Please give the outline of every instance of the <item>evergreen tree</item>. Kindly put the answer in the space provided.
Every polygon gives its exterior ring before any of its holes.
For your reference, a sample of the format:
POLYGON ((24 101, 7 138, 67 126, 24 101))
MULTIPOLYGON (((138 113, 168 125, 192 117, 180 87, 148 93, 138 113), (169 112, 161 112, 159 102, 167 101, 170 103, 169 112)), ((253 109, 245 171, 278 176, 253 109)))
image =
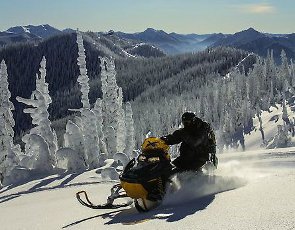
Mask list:
POLYGON ((84 50, 83 39, 81 34, 78 30, 77 32, 77 36, 78 52, 78 56, 77 61, 80 70, 80 74, 77 80, 81 87, 81 94, 82 92, 81 101, 84 109, 90 109, 90 105, 88 96, 90 87, 89 86, 88 81, 89 83, 89 78, 87 74, 86 61, 85 48, 84 50))
POLYGON ((291 84, 294 89, 295 87, 295 65, 292 60, 291 58, 290 72, 291 78, 291 84))
POLYGON ((118 104, 119 108, 118 111, 118 121, 117 140, 117 152, 121 153, 125 150, 126 144, 126 127, 125 112, 123 108, 123 95, 122 88, 119 87, 118 94, 118 104))
MULTIPOLYGON (((281 80, 281 84, 284 85, 286 81, 289 83, 291 83, 291 75, 289 66, 288 61, 288 59, 284 50, 282 50, 281 53, 281 63, 282 61, 279 72, 279 76, 281 80)), ((284 90, 284 87, 282 87, 281 91, 284 90)))
POLYGON ((127 155, 131 157, 134 149, 135 149, 135 142, 134 129, 134 125, 133 114, 131 104, 132 103, 128 102, 126 104, 126 111, 125 115, 126 125, 126 147, 124 151, 127 155))
POLYGON ((8 78, 7 67, 4 60, 2 59, 0 69, 0 185, 4 178, 9 172, 11 167, 8 166, 9 162, 8 161, 10 153, 12 154, 12 150, 14 146, 13 142, 14 134, 13 128, 15 124, 12 113, 13 109, 14 111, 14 106, 10 100, 11 94, 9 90, 8 78))
POLYGON ((96 125, 99 142, 99 144, 100 152, 106 154, 107 156, 107 148, 105 142, 105 137, 103 131, 103 123, 102 106, 102 100, 99 98, 98 98, 95 103, 94 107, 92 110, 94 113, 96 117, 96 125))
MULTIPOLYGON (((77 80, 80 86, 82 107, 81 109, 71 109, 72 111, 76 111, 80 112, 80 116, 76 118, 76 125, 80 128, 78 129, 81 133, 77 136, 82 136, 83 138, 83 144, 84 150, 80 158, 86 161, 89 169, 95 168, 99 166, 99 153, 100 155, 99 146, 99 139, 97 131, 97 126, 96 117, 94 113, 90 108, 89 98, 88 96, 90 87, 89 86, 89 78, 87 74, 86 61, 85 48, 84 50, 83 39, 81 33, 77 30, 77 36, 78 54, 77 63, 79 67, 80 74, 77 80)), ((73 149, 80 153, 78 145, 74 147, 78 147, 78 149, 73 149)), ((68 140, 68 142, 73 142, 72 140, 68 140)), ((76 138, 76 136, 71 136, 74 138, 76 138)), ((71 138, 69 135, 68 138, 71 138)))
POLYGON ((32 107, 24 109, 24 113, 28 113, 32 118, 32 124, 36 126, 31 129, 29 133, 23 137, 23 140, 26 144, 26 150, 33 148, 37 148, 38 144, 43 145, 39 147, 45 151, 43 152, 31 151, 29 152, 33 154, 37 154, 34 159, 48 159, 47 162, 38 163, 37 165, 49 164, 47 167, 44 166, 46 169, 53 168, 56 164, 57 139, 54 131, 51 127, 51 122, 49 118, 48 108, 51 102, 51 98, 48 89, 48 85, 45 80, 46 74, 46 60, 44 56, 40 65, 40 76, 36 73, 36 90, 32 92, 30 100, 20 97, 15 98, 20 102, 32 107), (44 145, 48 145, 48 152, 46 148, 44 145), (43 142, 40 138, 44 138, 43 142), (34 143, 35 139, 38 142, 34 143), (42 156, 43 153, 47 156, 42 156), (32 137, 30 136, 36 134, 32 137))
POLYGON ((102 100, 103 121, 103 125, 104 133, 106 133, 106 140, 107 150, 110 158, 117 152, 122 152, 125 147, 123 142, 125 141, 124 138, 124 112, 122 109, 122 97, 123 97, 121 88, 118 87, 116 80, 116 73, 114 60, 106 57, 100 59, 101 61, 101 73, 102 91, 103 95, 102 100))
POLYGON ((64 147, 69 148, 75 151, 78 155, 85 168, 86 169, 88 165, 87 161, 87 157, 84 150, 85 149, 84 144, 84 139, 82 135, 82 132, 79 126, 75 123, 70 120, 67 123, 66 127, 66 131, 64 135, 64 147))

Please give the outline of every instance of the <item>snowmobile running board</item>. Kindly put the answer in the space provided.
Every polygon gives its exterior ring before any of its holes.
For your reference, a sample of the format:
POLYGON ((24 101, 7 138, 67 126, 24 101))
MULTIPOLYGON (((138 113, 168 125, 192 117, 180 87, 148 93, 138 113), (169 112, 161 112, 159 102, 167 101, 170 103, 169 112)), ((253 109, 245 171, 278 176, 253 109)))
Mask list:
POLYGON ((107 202, 106 204, 100 205, 96 205, 92 203, 89 199, 87 194, 86 191, 81 191, 76 193, 76 197, 77 199, 82 205, 92 209, 115 209, 123 207, 126 207, 132 204, 132 202, 120 204, 113 204, 114 200, 118 198, 120 198, 129 197, 124 193, 125 194, 120 194, 119 191, 122 187, 120 185, 116 185, 112 187, 111 191, 111 195, 108 197, 107 202), (85 198, 85 200, 82 199, 81 196, 83 194, 85 198))

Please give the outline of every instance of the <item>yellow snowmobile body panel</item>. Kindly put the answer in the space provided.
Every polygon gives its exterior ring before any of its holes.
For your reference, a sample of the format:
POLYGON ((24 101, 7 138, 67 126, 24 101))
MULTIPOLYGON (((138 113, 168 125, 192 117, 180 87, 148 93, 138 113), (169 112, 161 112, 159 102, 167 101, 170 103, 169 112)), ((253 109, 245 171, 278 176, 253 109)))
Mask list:
POLYGON ((127 195, 131 198, 135 199, 144 198, 145 200, 146 196, 147 198, 148 192, 141 184, 137 183, 131 183, 123 181, 121 181, 121 185, 122 187, 125 191, 127 195))

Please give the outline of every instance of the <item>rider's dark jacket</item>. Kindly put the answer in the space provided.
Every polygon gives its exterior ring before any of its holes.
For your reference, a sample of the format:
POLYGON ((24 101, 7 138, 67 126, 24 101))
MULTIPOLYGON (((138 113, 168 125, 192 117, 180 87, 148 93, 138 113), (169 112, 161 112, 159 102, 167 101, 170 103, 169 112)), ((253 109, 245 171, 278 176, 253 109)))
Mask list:
POLYGON ((168 145, 172 145, 181 143, 180 149, 180 156, 175 159, 172 163, 178 168, 182 170, 195 170, 199 169, 203 165, 204 165, 209 158, 209 153, 216 153, 215 137, 210 125, 208 123, 198 119, 198 121, 194 121, 189 127, 185 127, 175 131, 172 134, 161 137, 168 145))

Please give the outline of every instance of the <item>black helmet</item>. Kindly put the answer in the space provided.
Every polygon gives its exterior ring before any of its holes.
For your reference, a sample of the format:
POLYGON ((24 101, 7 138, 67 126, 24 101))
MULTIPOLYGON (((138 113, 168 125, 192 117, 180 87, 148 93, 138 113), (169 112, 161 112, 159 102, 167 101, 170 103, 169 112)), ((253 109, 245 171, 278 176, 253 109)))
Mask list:
POLYGON ((188 127, 193 127, 191 126, 198 127, 202 124, 202 120, 195 115, 195 113, 191 112, 185 112, 182 116, 182 123, 185 128, 188 127))
POLYGON ((182 122, 187 121, 194 121, 192 120, 196 117, 195 113, 191 112, 185 112, 184 114, 183 112, 182 118, 182 122))

